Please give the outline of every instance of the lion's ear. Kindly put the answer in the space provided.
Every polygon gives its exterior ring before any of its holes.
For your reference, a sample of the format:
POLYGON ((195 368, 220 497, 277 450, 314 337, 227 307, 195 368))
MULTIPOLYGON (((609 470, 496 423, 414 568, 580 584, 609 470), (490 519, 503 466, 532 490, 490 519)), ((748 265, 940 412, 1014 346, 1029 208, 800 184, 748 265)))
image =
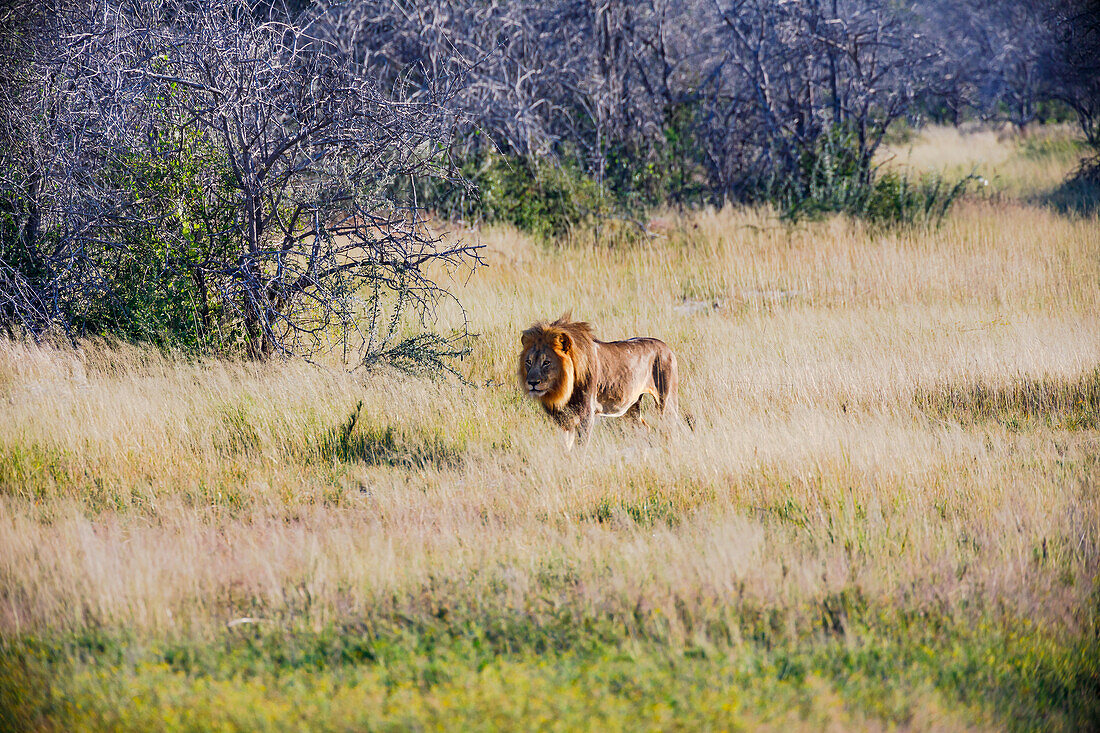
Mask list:
POLYGON ((536 340, 536 334, 535 329, 528 329, 521 333, 521 343, 524 349, 530 348, 536 340))
POLYGON ((562 332, 557 335, 557 340, 559 351, 564 354, 571 354, 573 347, 573 338, 566 332, 562 332))

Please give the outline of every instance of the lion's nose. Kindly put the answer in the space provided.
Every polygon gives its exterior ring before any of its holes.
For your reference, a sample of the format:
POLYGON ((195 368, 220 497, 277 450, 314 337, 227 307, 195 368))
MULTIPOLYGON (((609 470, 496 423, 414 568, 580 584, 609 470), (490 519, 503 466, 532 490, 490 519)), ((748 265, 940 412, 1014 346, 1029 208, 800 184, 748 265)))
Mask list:
POLYGON ((538 379, 528 379, 527 382, 530 388, 534 388, 538 385, 539 381, 538 379))

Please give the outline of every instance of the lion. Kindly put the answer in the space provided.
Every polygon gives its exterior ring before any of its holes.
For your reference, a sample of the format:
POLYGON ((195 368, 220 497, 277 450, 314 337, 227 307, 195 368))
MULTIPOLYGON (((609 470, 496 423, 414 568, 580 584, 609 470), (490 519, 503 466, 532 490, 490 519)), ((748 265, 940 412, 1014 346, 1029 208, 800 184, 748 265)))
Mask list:
POLYGON ((671 415, 679 422, 677 399, 678 376, 677 357, 666 343, 656 338, 642 337, 607 342, 596 340, 590 323, 571 320, 571 314, 567 313, 551 323, 537 322, 522 333, 518 375, 521 387, 527 395, 541 403, 546 412, 568 435, 569 447, 578 437, 582 445, 588 444, 596 417, 625 417, 634 422, 640 421, 640 401, 645 394, 651 395, 662 415, 671 415))

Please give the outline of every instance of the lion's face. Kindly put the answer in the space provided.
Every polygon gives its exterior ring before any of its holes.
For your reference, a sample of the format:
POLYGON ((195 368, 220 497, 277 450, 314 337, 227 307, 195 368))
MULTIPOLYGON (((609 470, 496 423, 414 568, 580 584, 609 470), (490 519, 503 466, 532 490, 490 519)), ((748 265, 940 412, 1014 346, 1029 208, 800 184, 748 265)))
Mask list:
POLYGON ((561 384, 563 371, 562 357, 552 348, 546 344, 532 344, 521 353, 520 374, 521 386, 528 396, 537 399, 543 398, 561 384))
POLYGON ((568 324, 576 333, 571 334, 559 321, 552 324, 536 324, 522 333, 521 341, 523 347, 519 361, 519 378, 521 389, 529 396, 539 401, 547 411, 555 412, 563 410, 570 401, 578 380, 583 380, 587 372, 583 369, 587 358, 577 350, 577 338, 588 339, 587 324, 568 324))

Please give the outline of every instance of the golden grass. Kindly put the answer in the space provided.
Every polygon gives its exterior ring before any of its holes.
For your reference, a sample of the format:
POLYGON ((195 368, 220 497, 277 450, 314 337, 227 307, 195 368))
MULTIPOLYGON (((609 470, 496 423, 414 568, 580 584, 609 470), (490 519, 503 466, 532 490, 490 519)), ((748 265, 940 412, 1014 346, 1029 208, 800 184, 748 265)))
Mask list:
POLYGON ((1074 125, 1062 124, 1030 128, 1024 135, 1007 126, 998 129, 982 125, 946 126, 927 126, 908 141, 886 145, 879 152, 877 160, 887 168, 903 168, 919 173, 941 174, 953 179, 972 174, 981 177, 975 188, 984 196, 1032 197, 1055 189, 1076 166, 1084 151, 1080 143, 1080 132, 1074 125))
POLYGON ((118 344, 87 343, 80 350, 0 342, 0 637, 99 627, 216 637, 233 618, 318 628, 376 612, 437 613, 471 603, 541 617, 564 607, 660 632, 673 647, 711 644, 705 622, 752 609, 779 609, 784 625, 815 624, 823 600, 854 589, 868 602, 958 615, 988 611, 1074 634, 1088 627, 1100 560, 1100 431, 1095 416, 1100 383, 1100 226, 1020 203, 970 200, 957 207, 940 229, 878 230, 839 217, 792 227, 763 210, 723 209, 668 216, 665 237, 611 247, 583 236, 549 249, 506 227, 481 232, 490 266, 455 285, 478 340, 461 369, 470 382, 432 382, 379 373, 363 376, 291 362, 194 361, 118 344), (554 427, 513 385, 518 334, 528 323, 567 311, 595 323, 601 338, 658 335, 680 353, 683 406, 696 418, 693 434, 668 435, 601 423, 588 450, 566 454, 554 427), (362 399, 362 413, 350 434, 339 433, 362 399))
POLYGON ((492 263, 460 292, 479 340, 463 369, 474 386, 376 375, 362 379, 296 363, 189 362, 129 347, 90 344, 77 352, 15 343, 0 345, 4 510, 0 526, 1 628, 8 634, 43 627, 78 627, 89 619, 135 627, 222 623, 251 609, 294 609, 304 593, 313 621, 355 613, 396 592, 413 593, 432 577, 464 582, 504 574, 508 604, 533 603, 539 570, 556 562, 579 573, 583 602, 617 607, 744 591, 774 602, 816 596, 852 582, 884 598, 904 593, 1005 599, 1049 620, 1069 621, 1091 581, 1098 506, 1087 490, 1097 454, 1096 426, 1072 431, 1055 422, 1025 431, 921 408, 916 395, 1047 378, 1071 387, 1100 365, 1100 239, 1094 221, 1069 221, 1026 206, 963 205, 940 230, 877 234, 840 219, 789 229, 759 211, 709 211, 681 218, 669 240, 615 249, 586 244, 544 251, 511 230, 486 232, 492 263), (565 454, 552 426, 512 385, 517 334, 528 322, 571 308, 608 339, 646 333, 666 338, 681 354, 683 404, 696 418, 696 432, 684 437, 643 434, 602 423, 588 453, 565 454), (392 428, 391 441, 349 463, 324 452, 321 439, 345 421, 360 398, 365 404, 360 430, 392 428), (623 510, 648 500, 677 521, 648 526, 623 510), (1056 544, 1057 561, 1037 566, 1031 554, 1056 544), (772 521, 785 510, 799 521, 772 521))

